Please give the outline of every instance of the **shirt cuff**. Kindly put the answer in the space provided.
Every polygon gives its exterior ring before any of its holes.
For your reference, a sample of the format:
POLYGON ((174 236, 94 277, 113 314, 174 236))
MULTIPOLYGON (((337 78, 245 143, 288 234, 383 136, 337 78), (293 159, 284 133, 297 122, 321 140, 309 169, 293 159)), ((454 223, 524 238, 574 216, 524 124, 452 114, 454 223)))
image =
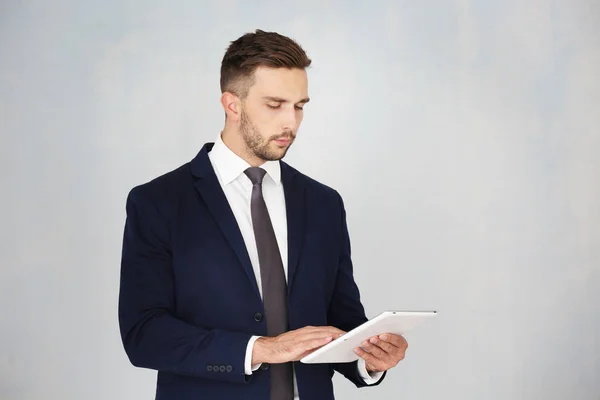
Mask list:
POLYGON ((252 355, 254 345, 255 341, 261 337, 259 336, 252 336, 248 343, 246 351, 244 367, 245 371, 245 375, 252 375, 252 372, 257 370, 262 364, 262 363, 251 365, 252 355))
POLYGON ((367 385, 371 385, 379 382, 383 375, 383 372, 368 372, 366 368, 366 364, 365 359, 359 358, 357 366, 359 376, 360 376, 367 385))

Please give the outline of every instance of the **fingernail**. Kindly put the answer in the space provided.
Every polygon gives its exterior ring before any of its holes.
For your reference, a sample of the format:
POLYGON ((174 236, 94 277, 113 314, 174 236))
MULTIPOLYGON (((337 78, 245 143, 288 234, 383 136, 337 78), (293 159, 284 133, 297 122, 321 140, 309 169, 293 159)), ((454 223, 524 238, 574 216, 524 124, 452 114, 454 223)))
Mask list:
POLYGON ((371 343, 376 344, 377 342, 377 338, 371 338, 370 341, 371 343))
POLYGON ((386 334, 384 334, 379 337, 383 340, 388 340, 389 338, 390 337, 386 334))

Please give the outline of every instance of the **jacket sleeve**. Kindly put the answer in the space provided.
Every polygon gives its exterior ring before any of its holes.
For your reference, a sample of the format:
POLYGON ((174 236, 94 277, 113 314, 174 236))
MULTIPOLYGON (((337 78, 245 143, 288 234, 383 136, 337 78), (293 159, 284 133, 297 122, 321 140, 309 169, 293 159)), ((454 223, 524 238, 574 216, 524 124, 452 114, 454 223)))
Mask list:
POLYGON ((133 188, 128 195, 126 205, 126 219, 123 237, 118 312, 120 332, 125 351, 130 361, 134 366, 221 381, 245 383, 250 379, 244 372, 244 363, 247 344, 251 338, 251 334, 215 329, 208 329, 188 323, 175 315, 175 289, 169 227, 166 218, 157 205, 157 199, 143 186, 133 188))
MULTIPOLYGON (((351 248, 346 219, 346 212, 342 198, 338 193, 341 212, 341 241, 339 263, 334 292, 329 306, 328 317, 330 325, 337 327, 347 332, 362 324, 368 320, 365 314, 364 308, 360 300, 360 295, 358 287, 353 276, 353 266, 351 258, 351 248)), ((331 364, 332 368, 343 375, 358 387, 371 386, 379 385, 383 380, 387 372, 384 372, 380 379, 375 383, 368 386, 360 376, 358 370, 358 361, 348 363, 337 363, 331 364)))

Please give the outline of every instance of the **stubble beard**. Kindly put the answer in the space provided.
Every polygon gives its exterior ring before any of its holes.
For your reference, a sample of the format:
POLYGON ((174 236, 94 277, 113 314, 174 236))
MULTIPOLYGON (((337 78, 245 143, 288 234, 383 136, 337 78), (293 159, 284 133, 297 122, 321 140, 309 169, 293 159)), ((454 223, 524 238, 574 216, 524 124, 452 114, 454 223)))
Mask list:
POLYGON ((294 137, 290 131, 286 131, 279 135, 273 135, 268 139, 264 139, 256 128, 249 119, 244 109, 241 110, 240 131, 244 141, 249 151, 256 157, 264 161, 277 161, 284 158, 294 139, 294 137), (276 150, 271 149, 270 145, 272 141, 280 138, 287 138, 291 141, 288 146, 284 148, 279 148, 276 150))

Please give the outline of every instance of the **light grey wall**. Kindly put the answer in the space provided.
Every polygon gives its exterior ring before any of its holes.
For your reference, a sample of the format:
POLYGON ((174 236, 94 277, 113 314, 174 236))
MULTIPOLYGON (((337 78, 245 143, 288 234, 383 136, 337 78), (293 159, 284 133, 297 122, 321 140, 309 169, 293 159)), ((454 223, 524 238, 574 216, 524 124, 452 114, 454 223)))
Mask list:
POLYGON ((343 2, 337 1, 267 2, 222 1, 4 1, 0 3, 0 263, 1 338, 0 343, 0 399, 153 399, 154 372, 131 367, 119 342, 116 312, 125 194, 133 186, 190 160, 206 140, 213 140, 222 126, 218 81, 219 63, 228 42, 255 28, 278 31, 298 39, 315 62, 309 72, 309 103, 299 137, 287 160, 297 168, 340 191, 346 200, 358 282, 370 317, 385 309, 439 309, 440 317, 407 336, 410 346, 407 357, 379 388, 358 390, 342 378, 335 378, 337 397, 344 399, 600 399, 600 51, 600 5, 596 0, 550 1, 492 1, 488 0, 343 2))

